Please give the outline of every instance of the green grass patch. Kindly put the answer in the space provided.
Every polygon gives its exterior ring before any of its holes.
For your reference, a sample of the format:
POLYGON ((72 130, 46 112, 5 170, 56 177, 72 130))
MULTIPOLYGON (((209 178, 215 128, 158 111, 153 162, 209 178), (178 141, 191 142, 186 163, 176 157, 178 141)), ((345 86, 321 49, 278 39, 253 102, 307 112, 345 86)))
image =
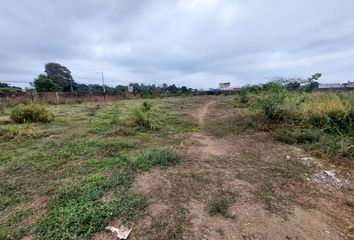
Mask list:
POLYGON ((0 212, 0 232, 12 239, 17 239, 30 234, 39 239, 87 239, 93 232, 98 231, 112 218, 120 217, 129 223, 143 214, 146 203, 144 196, 134 194, 130 188, 137 173, 147 170, 155 166, 171 166, 179 162, 180 157, 176 151, 163 147, 179 144, 180 138, 175 136, 176 133, 192 131, 195 125, 182 114, 177 106, 161 100, 150 100, 154 105, 145 104, 144 108, 151 113, 153 122, 159 129, 148 130, 137 127, 130 120, 131 110, 137 106, 143 106, 143 102, 138 100, 101 103, 98 107, 95 103, 47 105, 46 108, 55 115, 55 120, 47 123, 26 122, 25 124, 17 124, 10 121, 11 108, 5 108, 0 120, 0 212), (49 199, 48 205, 40 206, 40 211, 47 210, 35 226, 28 219, 38 216, 35 207, 28 217, 21 217, 17 207, 28 204, 36 204, 38 198, 49 199), (107 192, 111 193, 108 201, 104 196, 107 192), (8 219, 12 220, 10 225, 8 219))
POLYGON ((126 157, 126 159, 130 167, 137 170, 147 170, 153 166, 171 166, 177 164, 180 160, 180 156, 176 151, 169 149, 152 149, 150 150, 144 151, 131 154, 126 157))
POLYGON ((37 224, 36 233, 41 239, 65 239, 88 238, 92 233, 103 230, 106 225, 108 220, 114 217, 120 217, 127 221, 133 220, 140 216, 146 204, 144 197, 136 195, 130 192, 130 187, 135 175, 136 171, 144 171, 154 166, 170 166, 175 164, 179 161, 180 157, 175 151, 168 149, 152 149, 127 154, 116 158, 110 166, 112 171, 110 175, 98 175, 96 174, 85 177, 81 187, 74 183, 60 190, 57 194, 51 201, 49 210, 37 224), (104 202, 101 198, 104 193, 110 189, 117 189, 112 199, 108 202, 104 202))

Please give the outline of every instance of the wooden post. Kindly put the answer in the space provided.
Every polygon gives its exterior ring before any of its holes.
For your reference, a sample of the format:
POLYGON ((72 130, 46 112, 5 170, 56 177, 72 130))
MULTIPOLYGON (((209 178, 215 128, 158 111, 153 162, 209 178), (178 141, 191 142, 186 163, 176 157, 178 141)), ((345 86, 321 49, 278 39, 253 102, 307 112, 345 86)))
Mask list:
POLYGON ((56 96, 57 104, 59 104, 59 97, 58 92, 56 92, 56 96))

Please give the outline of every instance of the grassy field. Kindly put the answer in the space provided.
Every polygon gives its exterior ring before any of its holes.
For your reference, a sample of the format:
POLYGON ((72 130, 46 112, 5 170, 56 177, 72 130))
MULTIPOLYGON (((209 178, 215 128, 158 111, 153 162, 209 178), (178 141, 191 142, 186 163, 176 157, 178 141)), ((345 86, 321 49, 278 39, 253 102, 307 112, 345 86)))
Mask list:
POLYGON ((103 229, 110 224, 118 228, 122 224, 134 227, 130 239, 255 239, 338 239, 342 236, 353 236, 350 228, 354 211, 353 207, 352 169, 337 169, 338 179, 349 179, 344 188, 317 181, 316 174, 337 166, 328 164, 323 158, 313 159, 309 152, 329 159, 338 166, 345 162, 352 166, 353 162, 352 93, 291 93, 272 86, 267 89, 256 90, 249 89, 234 96, 205 96, 142 100, 133 100, 99 103, 90 102, 73 104, 47 105, 30 104, 3 108, 0 115, 0 239, 117 239, 103 229))
POLYGON ((32 234, 42 239, 68 239, 87 238, 93 233, 104 229, 109 219, 120 216, 128 223, 136 219, 142 214, 146 204, 144 196, 133 193, 130 189, 136 174, 147 170, 153 166, 167 167, 176 164, 180 159, 180 154, 173 149, 183 138, 183 133, 195 130, 197 126, 179 113, 175 103, 181 100, 170 99, 147 102, 136 100, 105 103, 88 103, 44 106, 54 117, 53 121, 46 123, 30 123, 18 124, 10 122, 9 117, 12 108, 4 109, 0 118, 0 169, 1 173, 0 186, 1 191, 0 198, 0 239, 19 239, 25 235, 32 234))

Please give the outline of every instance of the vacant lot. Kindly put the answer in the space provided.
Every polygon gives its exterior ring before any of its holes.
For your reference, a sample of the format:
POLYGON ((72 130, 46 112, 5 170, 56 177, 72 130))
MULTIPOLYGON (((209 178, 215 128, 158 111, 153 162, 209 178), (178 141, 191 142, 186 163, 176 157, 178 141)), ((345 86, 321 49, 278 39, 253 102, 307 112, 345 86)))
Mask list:
POLYGON ((15 124, 10 121, 10 108, 5 108, 0 117, 1 128, 0 133, 0 239, 117 239, 115 235, 104 230, 107 225, 118 227, 123 224, 133 227, 130 239, 351 239, 354 235, 353 171, 350 165, 333 165, 326 159, 312 157, 298 145, 290 145, 276 141, 273 135, 257 128, 245 128, 244 113, 248 110, 237 107, 233 97, 214 97, 202 96, 161 99, 120 101, 101 104, 89 103, 44 106, 54 116, 51 122, 15 124), (323 170, 335 170, 335 179, 323 176, 323 170))

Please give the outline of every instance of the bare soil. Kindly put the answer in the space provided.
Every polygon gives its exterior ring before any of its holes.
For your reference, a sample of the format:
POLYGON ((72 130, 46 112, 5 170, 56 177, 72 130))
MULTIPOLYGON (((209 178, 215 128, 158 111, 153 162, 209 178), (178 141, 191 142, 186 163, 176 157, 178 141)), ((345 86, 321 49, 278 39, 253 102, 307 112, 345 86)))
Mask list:
MULTIPOLYGON (((132 226, 133 230, 128 239, 276 239, 354 239, 354 215, 353 206, 348 205, 353 198, 353 184, 346 188, 330 188, 326 185, 313 181, 311 176, 301 172, 296 172, 301 180, 295 180, 291 177, 280 175, 272 176, 272 162, 300 161, 305 152, 296 147, 275 142, 265 132, 231 134, 218 138, 209 135, 201 129, 191 135, 178 147, 184 157, 182 162, 177 166, 169 168, 156 168, 139 176, 134 187, 135 191, 145 193, 149 203, 147 211, 143 218, 132 226), (217 194, 231 196, 233 200, 230 205, 229 211, 235 218, 226 218, 221 215, 209 216, 207 209, 211 196, 217 194), (269 189, 269 185, 274 187, 269 189)), ((205 102, 200 102, 184 109, 202 126, 211 118, 220 120, 221 125, 224 115, 237 114, 237 109, 231 114, 229 109, 217 108, 218 99, 212 99, 205 102)), ((104 232, 95 235, 93 239, 117 239, 114 234, 104 232)), ((316 159, 322 168, 326 168, 326 163, 322 163, 322 159, 316 159)), ((120 225, 119 220, 115 220, 110 224, 120 225)), ((314 171, 320 171, 316 167, 314 171)))

